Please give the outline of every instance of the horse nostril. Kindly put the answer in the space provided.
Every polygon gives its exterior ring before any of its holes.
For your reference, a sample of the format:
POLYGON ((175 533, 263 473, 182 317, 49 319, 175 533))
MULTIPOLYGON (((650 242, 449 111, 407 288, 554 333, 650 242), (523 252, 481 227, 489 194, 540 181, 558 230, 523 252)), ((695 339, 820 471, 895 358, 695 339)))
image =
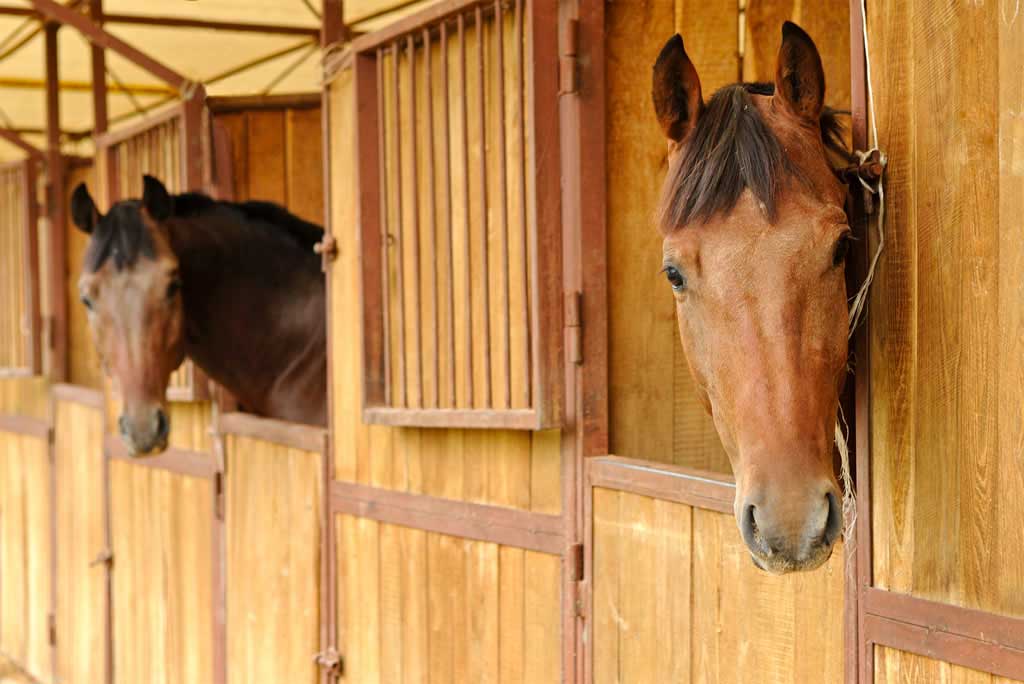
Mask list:
POLYGON ((128 436, 128 422, 126 416, 121 415, 118 420, 118 426, 121 436, 128 436))
POLYGON ((749 548, 753 550, 761 546, 757 539, 758 535, 758 530, 755 515, 756 507, 752 504, 748 504, 743 509, 740 526, 742 538, 749 548))
POLYGON ((822 539, 823 543, 827 546, 831 546, 839 537, 842 532, 842 510, 835 492, 830 490, 826 495, 828 506, 828 517, 822 539))
POLYGON ((157 429, 156 433, 159 440, 165 440, 169 431, 169 423, 166 414, 163 410, 158 410, 156 415, 157 425, 157 429))

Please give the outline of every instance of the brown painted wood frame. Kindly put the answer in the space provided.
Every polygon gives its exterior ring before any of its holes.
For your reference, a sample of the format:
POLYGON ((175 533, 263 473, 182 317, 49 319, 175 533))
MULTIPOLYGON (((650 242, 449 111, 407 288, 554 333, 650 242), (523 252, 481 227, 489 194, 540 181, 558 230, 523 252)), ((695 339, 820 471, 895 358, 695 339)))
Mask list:
POLYGON ((357 219, 360 241, 363 383, 363 422, 399 426, 466 428, 541 429, 561 426, 564 413, 562 314, 562 254, 560 172, 558 155, 543 153, 559 144, 558 92, 557 73, 549 66, 557 62, 557 11, 553 4, 539 0, 520 0, 531 22, 522 29, 530 32, 532 53, 525 56, 524 81, 534 129, 528 139, 533 148, 533 167, 526 170, 534 180, 535 204, 526 208, 529 228, 530 320, 529 365, 530 408, 524 409, 465 408, 410 408, 393 405, 388 396, 388 361, 390 340, 387 333, 382 261, 381 164, 379 145, 378 47, 406 36, 410 43, 438 29, 440 23, 469 12, 488 12, 496 6, 491 0, 445 0, 400 20, 382 30, 359 37, 351 43, 355 74, 357 145, 357 219))
MULTIPOLYGON (((161 125, 173 122, 179 127, 182 191, 203 190, 209 174, 206 170, 212 166, 211 156, 214 152, 204 104, 205 96, 203 89, 199 88, 190 99, 173 103, 135 123, 95 136, 96 158, 104 160, 105 176, 101 180, 108 206, 124 198, 120 186, 117 150, 118 146, 161 125)), ((187 358, 182 367, 189 379, 185 386, 168 387, 166 396, 169 401, 187 402, 209 400, 212 396, 209 380, 203 371, 187 358)))

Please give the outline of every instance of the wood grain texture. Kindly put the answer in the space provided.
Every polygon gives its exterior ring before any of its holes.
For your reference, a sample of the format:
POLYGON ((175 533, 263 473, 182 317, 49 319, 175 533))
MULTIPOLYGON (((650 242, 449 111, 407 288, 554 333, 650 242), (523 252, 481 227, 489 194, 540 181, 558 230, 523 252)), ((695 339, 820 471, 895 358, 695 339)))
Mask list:
POLYGON ((875 684, 901 684, 915 682, 949 682, 953 684, 1014 684, 1024 680, 1001 677, 887 647, 876 646, 874 650, 875 684))
POLYGON ((126 684, 141 681, 170 684, 174 682, 212 682, 212 561, 211 554, 212 484, 208 481, 120 461, 111 461, 110 470, 112 548, 115 559, 112 574, 113 637, 115 682, 126 684))
POLYGON ((765 682, 841 681, 843 669, 842 616, 843 604, 842 547, 838 547, 831 560, 817 572, 774 577, 755 569, 729 515, 628 493, 596 488, 594 494, 594 681, 765 682))
POLYGON ((464 682, 527 683, 560 681, 560 561, 559 557, 396 526, 345 515, 338 515, 338 580, 341 650, 346 655, 345 682, 464 682))
POLYGON ((25 376, 0 378, 0 413, 30 417, 43 420, 49 420, 50 402, 49 382, 47 378, 40 376, 25 376))
MULTIPOLYGON (((534 432, 491 430, 459 430, 400 428, 364 425, 361 419, 361 392, 359 384, 351 381, 362 373, 359 345, 353 343, 353 332, 360 329, 358 246, 356 231, 354 167, 354 107, 351 72, 344 70, 330 86, 332 191, 332 228, 340 253, 330 272, 333 373, 331 380, 334 405, 335 475, 337 479, 474 502, 496 504, 555 514, 561 510, 561 440, 559 431, 534 432)), ((453 186, 457 184, 457 173, 453 173, 453 186)))
POLYGON ((103 416, 100 410, 71 402, 57 401, 55 405, 55 463, 57 483, 56 527, 57 531, 56 625, 58 642, 61 646, 57 653, 55 677, 66 684, 90 684, 107 681, 108 671, 107 653, 108 597, 105 565, 92 563, 106 549, 105 528, 107 515, 103 481, 103 416))
POLYGON ((320 651, 320 553, 319 544, 322 515, 321 455, 236 436, 226 437, 226 512, 227 634, 228 682, 318 682, 319 672, 312 657, 320 651))
POLYGON ((37 437, 0 432, 0 651, 23 671, 42 682, 48 682, 53 678, 48 619, 52 606, 52 497, 50 491, 51 471, 48 442, 37 437))
POLYGON ((883 2, 869 19, 882 143, 889 156, 889 243, 872 302, 874 570, 877 586, 928 599, 1016 616, 1024 615, 1024 535, 1019 524, 1024 478, 1020 455, 1022 429, 1021 292, 1018 273, 1024 255, 1018 218, 1024 197, 1021 166, 1022 40, 1019 14, 997 3, 951 7, 926 0, 883 2))
MULTIPOLYGON (((90 237, 73 225, 69 216, 66 231, 67 259, 67 285, 69 376, 68 382, 96 389, 103 388, 103 373, 89 327, 86 309, 81 302, 78 287, 78 279, 81 272, 85 252, 90 237)), ((79 183, 85 182, 93 194, 99 193, 96 166, 72 166, 67 172, 67 186, 64 197, 69 207, 71 195, 79 183)), ((104 204, 101 209, 107 208, 104 204)))

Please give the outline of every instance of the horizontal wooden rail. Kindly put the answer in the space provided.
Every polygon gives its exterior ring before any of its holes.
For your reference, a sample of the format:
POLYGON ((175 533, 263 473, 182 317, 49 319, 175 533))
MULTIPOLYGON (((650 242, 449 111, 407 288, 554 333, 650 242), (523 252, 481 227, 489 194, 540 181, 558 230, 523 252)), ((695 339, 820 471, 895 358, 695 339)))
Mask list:
POLYGON ((1005 677, 1018 679, 1024 676, 1024 619, 998 615, 993 613, 936 602, 870 587, 863 596, 865 613, 864 637, 869 643, 898 649, 1005 677))
POLYGON ((106 435, 104 442, 104 449, 111 459, 130 463, 136 465, 163 470, 183 475, 201 478, 211 478, 217 473, 217 464, 212 454, 175 448, 170 448, 159 454, 144 456, 131 456, 121 438, 116 435, 106 435))
POLYGON ((176 100, 148 113, 140 119, 128 125, 116 128, 95 136, 95 143, 97 148, 111 147, 149 131, 159 125, 184 116, 184 105, 180 100, 176 100))
POLYGON ((447 428, 535 430, 539 428, 538 421, 538 413, 532 409, 418 409, 375 407, 368 407, 363 409, 363 418, 365 423, 395 426, 409 426, 447 428))
POLYGON ((55 400, 81 404, 102 410, 104 407, 104 395, 102 391, 77 385, 59 383, 52 386, 53 396, 55 400))
POLYGON ((613 456, 587 459, 586 464, 588 486, 619 490, 676 502, 725 513, 732 513, 735 493, 735 482, 730 476, 667 464, 613 456))
POLYGON ((0 432, 4 432, 35 437, 42 439, 48 439, 50 434, 51 427, 48 421, 21 415, 5 414, 0 413, 0 432))
POLYGON ((563 517, 554 515, 543 514, 509 508, 458 501, 345 482, 333 481, 330 490, 331 515, 342 513, 421 530, 557 555, 561 555, 567 551, 563 517))
POLYGON ((292 448, 321 453, 325 451, 327 434, 323 428, 261 417, 239 412, 221 414, 218 423, 219 433, 223 435, 234 435, 258 439, 292 448))
POLYGON ((218 96, 208 97, 206 101, 207 108, 214 114, 240 112, 248 112, 256 110, 273 109, 316 109, 321 107, 321 93, 289 93, 288 94, 272 95, 218 96))

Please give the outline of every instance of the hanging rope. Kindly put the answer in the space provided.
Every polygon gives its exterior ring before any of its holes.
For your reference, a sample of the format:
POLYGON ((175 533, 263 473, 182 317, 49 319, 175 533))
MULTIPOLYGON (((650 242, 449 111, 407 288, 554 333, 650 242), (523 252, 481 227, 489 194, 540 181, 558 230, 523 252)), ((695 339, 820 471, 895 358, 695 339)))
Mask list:
MULTIPOLYGON (((855 177, 865 192, 867 214, 876 213, 876 226, 878 241, 865 278, 858 291, 850 301, 848 339, 852 338, 861 321, 866 308, 868 295, 885 242, 884 229, 885 209, 884 172, 887 161, 886 155, 878 147, 879 142, 871 80, 870 50, 867 29, 865 0, 860 0, 860 8, 865 65, 868 113, 871 126, 870 150, 856 151, 857 163, 844 174, 850 182, 855 177)), ((857 517, 856 500, 847 441, 849 428, 840 406, 840 414, 835 427, 835 440, 841 463, 841 478, 844 491, 842 506, 847 555, 852 555, 855 549, 853 533, 857 517)))

